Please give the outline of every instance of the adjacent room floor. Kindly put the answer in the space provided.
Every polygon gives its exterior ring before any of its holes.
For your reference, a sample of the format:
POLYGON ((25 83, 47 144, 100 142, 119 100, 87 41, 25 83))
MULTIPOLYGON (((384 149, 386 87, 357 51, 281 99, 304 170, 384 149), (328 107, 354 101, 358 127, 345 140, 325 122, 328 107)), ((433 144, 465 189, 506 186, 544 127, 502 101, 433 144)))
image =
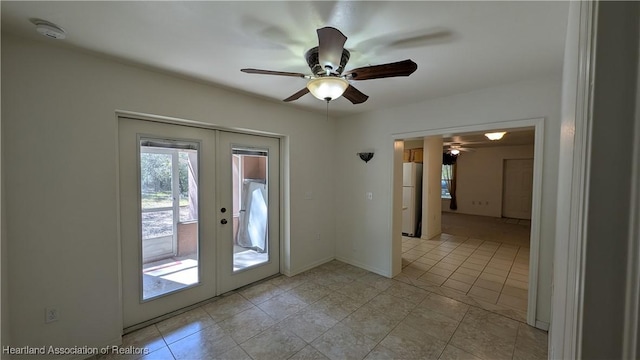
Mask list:
POLYGON ((530 239, 531 221, 506 218, 498 218, 492 217, 443 212, 441 221, 443 233, 454 235, 504 243, 525 247, 529 247, 530 239))
MULTIPOLYGON (((293 277, 280 276, 230 293, 189 311, 124 336, 122 347, 144 347, 150 352, 144 359, 361 359, 547 359, 547 334, 524 323, 401 281, 384 277, 338 261, 333 261, 293 277)), ((113 355, 98 358, 119 358, 113 355)), ((445 243, 456 243, 449 239, 445 243)))
POLYGON ((442 234, 430 240, 415 238, 403 237, 402 250, 403 271, 395 279, 490 311, 496 312, 522 322, 526 322, 529 272, 529 245, 530 221, 449 213, 442 213, 442 234))

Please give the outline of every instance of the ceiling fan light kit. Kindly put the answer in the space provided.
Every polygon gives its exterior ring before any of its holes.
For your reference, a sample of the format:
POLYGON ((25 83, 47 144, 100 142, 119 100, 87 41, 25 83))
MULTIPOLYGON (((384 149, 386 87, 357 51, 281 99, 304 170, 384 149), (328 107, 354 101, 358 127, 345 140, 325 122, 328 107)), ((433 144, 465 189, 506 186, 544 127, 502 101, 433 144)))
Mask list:
POLYGON ((353 104, 359 104, 365 102, 369 97, 351 85, 349 81, 354 81, 411 75, 417 68, 417 64, 409 59, 397 62, 363 67, 350 70, 343 74, 343 70, 350 58, 350 52, 343 47, 348 38, 337 29, 332 27, 325 27, 317 30, 318 40, 318 46, 308 50, 305 55, 306 61, 313 75, 306 75, 302 73, 276 71, 251 68, 240 69, 244 73, 296 77, 310 79, 305 87, 282 101, 288 102, 296 100, 310 92, 314 97, 328 102, 343 96, 353 104))
POLYGON ((321 100, 331 101, 343 95, 343 94, 349 85, 348 81, 343 78, 334 76, 327 76, 318 78, 312 79, 307 83, 307 88, 313 96, 321 100))

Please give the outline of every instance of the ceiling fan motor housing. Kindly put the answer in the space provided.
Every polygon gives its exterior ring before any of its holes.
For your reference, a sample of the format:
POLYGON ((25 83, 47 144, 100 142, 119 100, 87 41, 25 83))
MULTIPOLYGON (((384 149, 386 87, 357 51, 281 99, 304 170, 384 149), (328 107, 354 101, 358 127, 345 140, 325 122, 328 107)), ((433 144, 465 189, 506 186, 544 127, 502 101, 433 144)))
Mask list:
MULTIPOLYGON (((323 76, 327 75, 327 70, 319 64, 318 47, 315 47, 308 50, 305 54, 305 58, 310 69, 312 73, 316 76, 323 76)), ((343 71, 350 57, 350 53, 347 49, 343 49, 340 64, 338 69, 331 69, 330 74, 335 76, 340 75, 343 71)))

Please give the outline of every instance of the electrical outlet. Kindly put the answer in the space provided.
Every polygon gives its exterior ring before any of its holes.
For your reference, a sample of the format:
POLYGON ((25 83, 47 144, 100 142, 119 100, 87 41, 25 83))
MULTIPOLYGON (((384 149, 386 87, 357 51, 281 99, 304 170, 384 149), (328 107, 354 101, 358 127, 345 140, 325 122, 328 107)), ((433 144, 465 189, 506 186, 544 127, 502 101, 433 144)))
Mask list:
POLYGON ((373 198, 373 194, 372 192, 368 192, 367 191, 366 196, 368 200, 372 200, 373 198))
POLYGON ((45 323, 49 323, 54 322, 59 320, 59 312, 57 308, 53 307, 48 307, 46 308, 45 309, 45 323))
POLYGON ((317 239, 315 240, 320 240, 320 232, 317 232, 315 238, 317 239))

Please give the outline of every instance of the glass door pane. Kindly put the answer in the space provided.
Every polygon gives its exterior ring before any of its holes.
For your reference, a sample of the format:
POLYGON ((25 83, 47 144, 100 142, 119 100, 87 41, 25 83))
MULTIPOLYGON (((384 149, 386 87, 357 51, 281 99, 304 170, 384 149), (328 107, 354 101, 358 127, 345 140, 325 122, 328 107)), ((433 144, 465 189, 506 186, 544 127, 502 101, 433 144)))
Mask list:
POLYGON ((279 152, 280 144, 277 138, 220 131, 218 137, 216 157, 217 175, 216 179, 218 212, 217 244, 218 274, 217 294, 222 294, 278 273, 280 268, 280 171, 279 152))
POLYGON ((217 203, 216 182, 216 131, 174 124, 120 117, 118 122, 119 198, 120 241, 121 247, 123 328, 130 329, 144 322, 216 296, 218 262, 216 256, 218 221, 216 208, 217 203))
POLYGON ((232 151, 233 197, 233 271, 237 272, 269 261, 269 240, 267 228, 268 219, 267 212, 268 206, 267 183, 268 155, 267 151, 251 149, 251 150, 233 147, 232 151))
POLYGON ((140 170, 141 228, 142 300, 144 301, 189 287, 199 283, 198 228, 198 143, 181 143, 141 138, 140 143, 140 170))

